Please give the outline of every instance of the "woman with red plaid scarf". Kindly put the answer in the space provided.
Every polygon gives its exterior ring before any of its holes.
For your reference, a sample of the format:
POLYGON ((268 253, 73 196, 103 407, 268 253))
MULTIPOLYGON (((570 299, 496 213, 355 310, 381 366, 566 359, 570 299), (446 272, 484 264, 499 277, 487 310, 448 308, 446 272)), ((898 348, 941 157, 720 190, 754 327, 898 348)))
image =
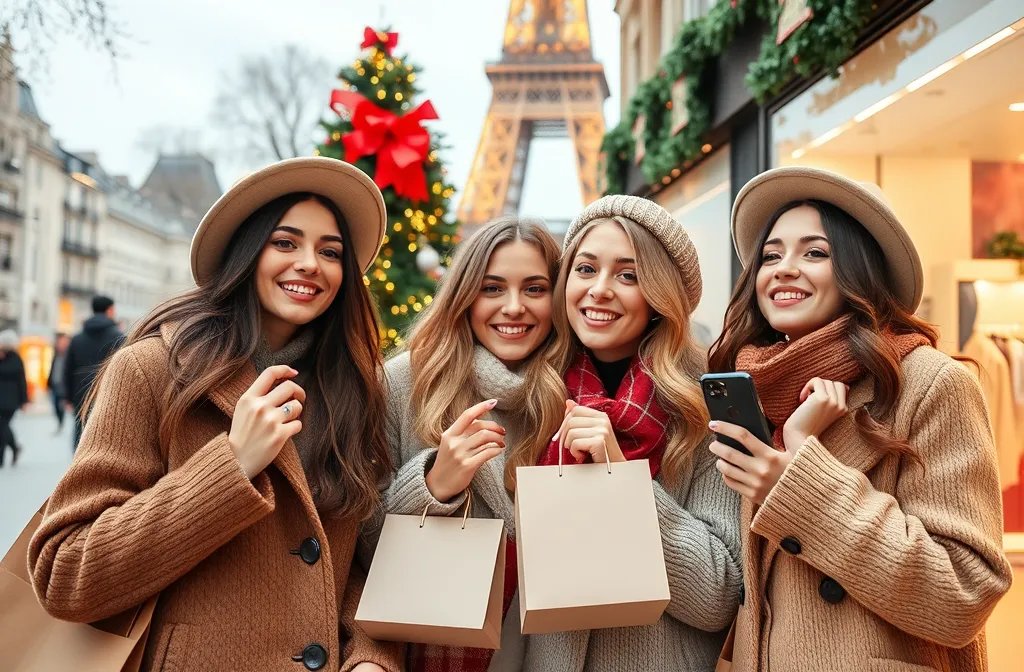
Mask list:
MULTIPOLYGON (((450 515, 462 506, 469 486, 474 493, 471 516, 503 519, 510 536, 506 552, 505 619, 500 650, 410 645, 407 658, 409 672, 468 672, 492 669, 521 670, 523 645, 519 625, 518 607, 511 608, 516 589, 513 500, 515 467, 535 464, 562 420, 565 396, 560 374, 551 364, 548 353, 554 339, 552 328, 552 295, 559 253, 557 244, 541 223, 506 216, 484 226, 460 246, 428 310, 418 319, 405 350, 386 364, 389 401, 388 438, 398 470, 383 496, 383 512, 365 524, 362 552, 365 565, 381 529, 384 513, 420 514, 428 505, 431 515, 450 515)), ((427 569, 422 580, 431 580, 427 569)))
MULTIPOLYGON (((706 359, 691 335, 690 314, 700 301, 702 283, 696 251, 681 225, 663 207, 645 199, 629 196, 607 196, 588 206, 571 224, 565 238, 561 268, 554 295, 555 359, 569 393, 562 425, 539 462, 557 464, 560 449, 566 461, 649 459, 671 597, 662 619, 650 626, 527 637, 522 670, 611 671, 713 670, 738 606, 741 583, 739 519, 739 497, 723 483, 708 450, 707 413, 699 383, 706 359)), ((608 572, 629 572, 629 567, 613 567, 608 572)))

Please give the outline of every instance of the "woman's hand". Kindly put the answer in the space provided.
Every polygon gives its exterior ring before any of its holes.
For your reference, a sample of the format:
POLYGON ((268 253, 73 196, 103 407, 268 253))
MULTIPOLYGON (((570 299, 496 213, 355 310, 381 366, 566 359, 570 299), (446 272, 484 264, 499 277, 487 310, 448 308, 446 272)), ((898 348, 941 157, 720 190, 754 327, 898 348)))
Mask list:
POLYGON ((435 462, 426 476, 426 485, 432 496, 440 502, 446 502, 467 488, 476 472, 483 464, 504 451, 506 430, 495 422, 479 419, 495 407, 497 400, 489 400, 477 404, 468 409, 443 433, 435 462))
POLYGON ((559 449, 566 447, 579 464, 589 453, 596 464, 607 461, 614 462, 623 462, 627 460, 622 453, 609 418, 606 413, 579 405, 571 400, 567 400, 564 421, 552 440, 559 440, 559 449))
POLYGON ((712 431, 735 440, 751 452, 751 457, 719 441, 712 442, 709 448, 711 452, 719 457, 716 466, 721 473, 726 484, 741 495, 759 504, 763 503, 792 460, 794 453, 788 450, 779 451, 764 443, 744 428, 727 422, 712 421, 709 426, 712 431))
POLYGON ((801 404, 785 423, 783 430, 783 439, 788 451, 794 451, 804 444, 810 436, 819 436, 837 420, 847 414, 848 410, 846 399, 849 387, 842 383, 813 377, 805 386, 800 395, 801 404))
POLYGON ((235 407, 228 439, 233 452, 248 477, 252 479, 266 468, 277 456, 289 438, 298 433, 303 428, 299 419, 306 397, 304 390, 290 379, 297 375, 297 371, 286 365, 268 367, 239 399, 235 407), (275 385, 279 381, 285 381, 275 385))
POLYGON ((352 668, 352 672, 387 672, 384 668, 372 662, 363 662, 356 665, 352 668))
POLYGON ((709 426, 712 431, 735 440, 751 452, 749 456, 716 440, 710 446, 710 451, 720 458, 716 465, 729 487, 758 504, 763 503, 799 450, 810 436, 817 436, 839 418, 847 413, 846 394, 849 388, 845 384, 815 378, 808 382, 800 394, 801 404, 783 427, 784 450, 777 450, 759 440, 744 428, 725 422, 711 422, 709 426))

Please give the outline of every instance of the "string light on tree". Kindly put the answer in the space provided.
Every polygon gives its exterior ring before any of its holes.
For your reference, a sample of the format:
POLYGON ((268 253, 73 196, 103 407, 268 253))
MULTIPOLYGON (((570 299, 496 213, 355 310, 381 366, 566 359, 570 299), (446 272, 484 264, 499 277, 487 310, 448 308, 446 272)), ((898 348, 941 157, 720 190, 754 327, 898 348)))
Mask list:
POLYGON ((447 181, 438 136, 425 125, 438 116, 430 102, 423 99, 415 85, 420 68, 394 53, 400 40, 397 33, 369 28, 364 31, 361 57, 340 71, 341 87, 331 93, 331 108, 337 115, 322 122, 327 140, 315 150, 321 155, 346 160, 372 176, 383 192, 387 211, 387 231, 379 257, 364 279, 379 307, 382 322, 381 343, 385 349, 400 345, 412 319, 431 303, 437 280, 442 276, 459 239, 456 233, 460 225, 449 217, 450 200, 456 191, 447 181))

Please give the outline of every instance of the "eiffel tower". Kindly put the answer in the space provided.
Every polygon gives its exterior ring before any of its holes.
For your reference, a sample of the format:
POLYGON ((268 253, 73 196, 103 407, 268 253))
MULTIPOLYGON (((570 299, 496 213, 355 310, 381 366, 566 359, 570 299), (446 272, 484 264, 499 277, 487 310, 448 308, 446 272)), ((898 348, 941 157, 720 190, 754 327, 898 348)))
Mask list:
POLYGON ((569 137, 574 144, 578 179, 584 206, 600 196, 599 155, 604 131, 603 102, 610 94, 602 65, 593 59, 586 0, 512 0, 504 34, 502 59, 484 68, 492 85, 492 99, 470 174, 458 211, 465 237, 491 218, 518 211, 532 138, 569 137))

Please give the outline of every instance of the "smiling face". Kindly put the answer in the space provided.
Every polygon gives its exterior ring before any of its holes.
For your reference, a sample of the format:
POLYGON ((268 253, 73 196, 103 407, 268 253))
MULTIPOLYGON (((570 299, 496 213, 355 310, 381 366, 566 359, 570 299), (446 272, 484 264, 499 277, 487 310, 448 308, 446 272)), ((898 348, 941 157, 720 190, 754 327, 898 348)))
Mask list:
POLYGON ((508 367, 512 368, 530 356, 552 331, 551 286, 548 266, 541 251, 527 242, 517 240, 496 246, 490 257, 480 289, 469 310, 470 325, 477 340, 508 367))
POLYGON ((830 246, 819 213, 813 206, 801 205, 785 212, 775 223, 762 250, 762 261, 756 277, 757 302, 761 312, 772 328, 796 340, 825 326, 837 318, 843 310, 844 300, 835 281, 830 246))
POLYGON ((654 312, 641 291, 638 276, 635 250, 624 230, 616 221, 606 221, 591 228, 579 242, 566 279, 565 306, 570 326, 580 341, 598 360, 608 362, 635 356, 654 312))
POLYGON ((315 200, 305 200, 290 208, 273 231, 258 259, 255 275, 257 293, 262 309, 262 323, 272 348, 277 349, 286 344, 298 327, 309 323, 324 313, 334 300, 343 282, 342 254, 343 243, 337 222, 332 212, 315 200))

